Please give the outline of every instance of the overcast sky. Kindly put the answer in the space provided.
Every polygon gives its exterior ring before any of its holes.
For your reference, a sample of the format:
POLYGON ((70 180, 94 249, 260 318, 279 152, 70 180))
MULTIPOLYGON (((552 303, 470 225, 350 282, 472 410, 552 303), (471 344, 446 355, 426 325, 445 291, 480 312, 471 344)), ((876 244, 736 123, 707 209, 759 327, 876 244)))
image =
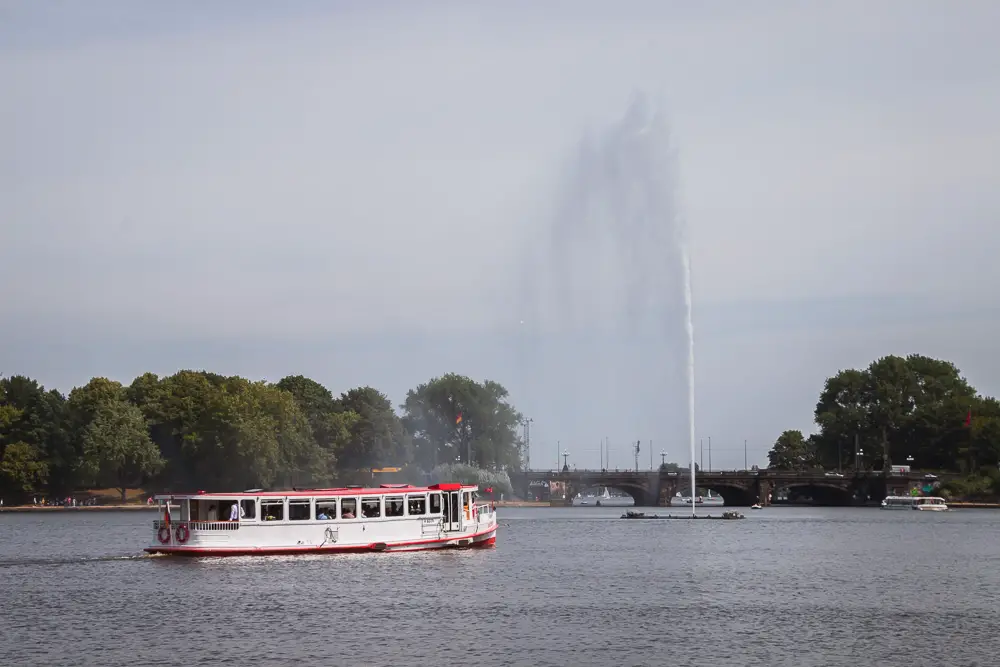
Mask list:
MULTIPOLYGON (((920 353, 953 360, 983 393, 1000 394, 998 285, 1000 281, 1000 44, 1000 3, 904 0, 872 2, 388 2, 179 2, 0 0, 0 374, 23 373, 65 391, 97 374, 129 382, 136 374, 198 368, 271 380, 303 372, 338 392, 369 383, 400 403, 409 387, 448 371, 500 381, 532 423, 532 465, 555 465, 558 446, 578 465, 597 466, 601 437, 612 438, 612 467, 632 465, 627 442, 642 437, 644 466, 650 450, 687 460, 682 397, 648 378, 674 374, 657 340, 608 340, 584 322, 555 332, 535 327, 524 297, 541 277, 524 266, 544 256, 569 166, 583 138, 619 122, 637 90, 657 98, 670 121, 676 157, 677 209, 689 227, 694 278, 698 439, 713 437, 713 468, 742 467, 744 438, 751 463, 762 463, 773 439, 785 428, 812 429, 812 411, 825 377, 886 354, 920 353)), ((615 272, 595 259, 596 277, 615 272)))

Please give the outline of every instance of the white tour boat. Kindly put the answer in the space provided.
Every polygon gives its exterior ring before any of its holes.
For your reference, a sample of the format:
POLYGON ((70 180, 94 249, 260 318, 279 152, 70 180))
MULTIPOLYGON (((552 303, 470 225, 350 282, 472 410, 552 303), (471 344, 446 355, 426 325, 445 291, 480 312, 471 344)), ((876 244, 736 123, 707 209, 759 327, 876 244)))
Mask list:
POLYGON ((944 499, 939 497, 911 496, 888 496, 881 502, 881 509, 909 509, 921 511, 947 511, 948 507, 944 499))
POLYGON ((410 551, 444 548, 492 547, 495 543, 497 526, 495 504, 477 502, 478 486, 451 483, 420 487, 401 484, 383 484, 376 488, 355 487, 283 491, 254 490, 235 493, 208 493, 160 495, 155 498, 164 512, 163 518, 153 522, 153 539, 147 553, 198 556, 218 556, 410 551), (178 520, 170 517, 168 505, 177 508, 178 520))

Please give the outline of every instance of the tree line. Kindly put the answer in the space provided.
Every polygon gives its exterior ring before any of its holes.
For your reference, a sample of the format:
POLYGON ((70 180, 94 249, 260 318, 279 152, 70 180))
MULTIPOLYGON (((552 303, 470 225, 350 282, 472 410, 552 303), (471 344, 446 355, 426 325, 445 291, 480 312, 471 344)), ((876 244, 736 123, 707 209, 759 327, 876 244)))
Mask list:
POLYGON ((507 389, 493 381, 478 382, 454 373, 435 378, 409 391, 398 413, 386 395, 371 387, 357 387, 336 396, 320 383, 298 374, 272 383, 185 369, 167 378, 148 373, 135 378, 129 386, 99 376, 64 395, 22 375, 0 378, 0 496, 17 503, 37 494, 61 497, 83 488, 116 488, 124 501, 127 489, 140 487, 159 490, 236 489, 329 485, 363 469, 403 466, 420 472, 448 464, 506 473, 521 468, 523 445, 517 433, 522 417, 509 402, 507 389))
POLYGON ((995 398, 981 395, 968 382, 953 363, 918 355, 888 356, 875 360, 867 368, 842 370, 826 380, 814 412, 817 431, 806 438, 801 431, 787 430, 779 436, 769 454, 769 467, 785 469, 887 470, 892 465, 910 465, 914 468, 962 473, 971 479, 965 484, 980 487, 966 490, 972 495, 1000 492, 1000 403, 995 398))

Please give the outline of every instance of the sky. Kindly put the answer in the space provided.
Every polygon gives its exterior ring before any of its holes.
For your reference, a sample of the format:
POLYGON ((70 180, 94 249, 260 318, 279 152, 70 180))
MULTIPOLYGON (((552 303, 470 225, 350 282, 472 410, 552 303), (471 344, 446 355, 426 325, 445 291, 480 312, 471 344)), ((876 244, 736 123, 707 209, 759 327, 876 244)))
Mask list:
POLYGON ((999 396, 1000 252, 1000 49, 993 36, 1000 12, 997 2, 892 1, 690 3, 553 1, 549 2, 175 2, 0 0, 0 375, 25 374, 64 392, 98 374, 128 383, 136 374, 198 368, 274 381, 301 372, 338 393, 356 385, 375 385, 400 404, 409 388, 449 371, 501 382, 532 425, 532 467, 554 467, 562 450, 580 468, 599 465, 602 438, 610 438, 610 466, 634 466, 630 442, 642 440, 640 462, 687 459, 686 398, 676 380, 678 342, 667 333, 617 335, 594 322, 628 299, 610 249, 596 236, 577 248, 573 268, 549 261, 569 245, 558 223, 581 146, 619 124, 638 93, 653 98, 670 126, 675 210, 689 237, 693 282, 697 442, 712 438, 712 468, 740 468, 764 461, 774 439, 786 428, 813 431, 812 411, 826 377, 886 355, 917 353, 952 360, 982 393, 999 396), (585 317, 569 320, 546 293, 556 282, 575 290, 585 317))

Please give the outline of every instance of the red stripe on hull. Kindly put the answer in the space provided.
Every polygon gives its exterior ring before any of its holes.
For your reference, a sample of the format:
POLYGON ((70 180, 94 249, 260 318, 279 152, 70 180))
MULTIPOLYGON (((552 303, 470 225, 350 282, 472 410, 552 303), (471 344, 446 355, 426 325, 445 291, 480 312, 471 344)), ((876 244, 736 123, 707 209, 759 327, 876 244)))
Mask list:
POLYGON ((443 549, 462 549, 495 547, 496 537, 496 526, 487 530, 468 536, 398 543, 374 543, 366 545, 334 546, 268 547, 257 548, 251 547, 228 548, 224 547, 148 547, 144 549, 146 553, 194 557, 245 556, 266 556, 289 555, 367 553, 375 552, 416 551, 443 549), (472 539, 472 544, 460 545, 455 541, 472 539))

